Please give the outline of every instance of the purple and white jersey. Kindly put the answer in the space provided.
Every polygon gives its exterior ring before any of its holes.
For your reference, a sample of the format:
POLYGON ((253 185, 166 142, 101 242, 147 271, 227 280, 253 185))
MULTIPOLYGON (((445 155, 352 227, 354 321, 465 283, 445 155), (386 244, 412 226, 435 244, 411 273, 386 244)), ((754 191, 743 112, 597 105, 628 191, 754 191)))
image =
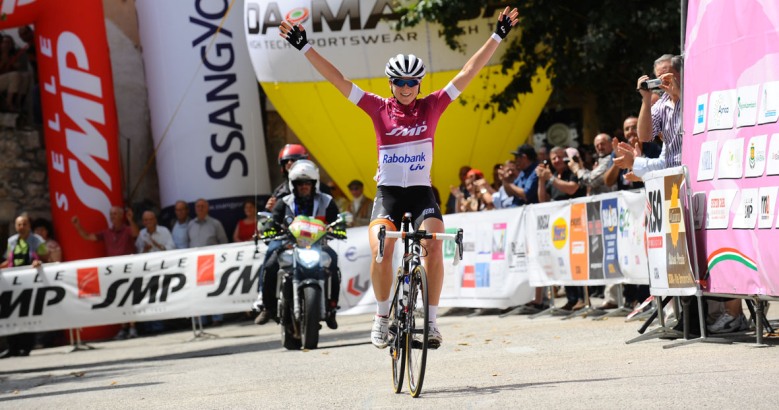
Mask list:
POLYGON ((425 97, 417 100, 407 106, 401 104, 394 98, 383 98, 365 91, 353 84, 349 99, 370 116, 373 122, 377 140, 378 162, 377 185, 382 186, 430 186, 430 169, 431 171, 435 131, 440 117, 448 106, 460 93, 451 82, 444 89, 436 91, 425 97))

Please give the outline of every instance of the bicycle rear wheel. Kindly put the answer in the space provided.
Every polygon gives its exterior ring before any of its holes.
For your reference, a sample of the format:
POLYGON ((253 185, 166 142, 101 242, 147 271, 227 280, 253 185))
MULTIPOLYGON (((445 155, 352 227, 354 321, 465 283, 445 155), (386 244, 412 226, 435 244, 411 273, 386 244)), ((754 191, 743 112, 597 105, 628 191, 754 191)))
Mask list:
POLYGON ((408 371, 408 383, 412 397, 419 397, 424 379, 428 346, 429 318, 428 286, 425 268, 420 265, 413 268, 411 274, 409 296, 409 307, 406 319, 408 333, 406 337, 406 352, 408 371))
POLYGON ((390 337, 389 350, 392 362, 393 390, 396 393, 401 393, 405 368, 405 333, 402 329, 403 319, 405 315, 400 304, 400 299, 402 296, 400 281, 396 281, 396 285, 390 312, 390 337))

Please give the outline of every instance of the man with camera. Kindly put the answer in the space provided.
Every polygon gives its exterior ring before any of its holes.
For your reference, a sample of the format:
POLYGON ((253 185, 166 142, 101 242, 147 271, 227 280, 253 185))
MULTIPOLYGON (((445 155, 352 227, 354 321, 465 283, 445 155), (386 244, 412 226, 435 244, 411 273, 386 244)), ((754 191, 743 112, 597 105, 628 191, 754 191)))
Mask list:
MULTIPOLYGON (((671 60, 670 71, 659 75, 657 79, 650 80, 648 76, 644 75, 639 78, 637 84, 637 90, 641 95, 642 103, 638 119, 638 132, 639 140, 643 142, 650 141, 657 135, 662 134, 664 143, 659 158, 653 159, 641 157, 639 150, 625 143, 620 143, 617 164, 622 168, 632 168, 634 174, 638 177, 642 177, 648 172, 681 165, 682 143, 682 132, 681 127, 682 119, 680 75, 682 67, 682 56, 674 56, 671 60), (665 92, 656 103, 652 104, 652 97, 654 89, 660 89, 665 92)), ((660 70, 656 65, 656 71, 660 74, 660 70)))

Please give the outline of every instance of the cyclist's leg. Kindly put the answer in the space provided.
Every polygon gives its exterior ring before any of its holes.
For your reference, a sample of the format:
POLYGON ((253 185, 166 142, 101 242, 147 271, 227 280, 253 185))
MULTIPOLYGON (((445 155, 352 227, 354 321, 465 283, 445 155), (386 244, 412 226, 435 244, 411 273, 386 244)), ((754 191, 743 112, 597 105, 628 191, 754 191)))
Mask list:
MULTIPOLYGON (((392 287, 393 280, 392 267, 392 263, 395 244, 396 239, 385 239, 384 256, 382 263, 376 263, 376 257, 378 254, 379 241, 377 236, 381 226, 385 226, 388 231, 392 231, 396 230, 395 226, 388 220, 376 220, 372 222, 369 231, 369 240, 372 253, 370 271, 374 294, 377 302, 388 301, 392 287)), ((378 312, 378 313, 386 316, 387 312, 378 312)))
MULTIPOLYGON (((426 270, 428 278, 429 294, 429 304, 432 306, 438 306, 443 284, 443 264, 442 241, 438 240, 427 240, 422 243, 426 250, 427 256, 422 260, 426 270)), ((444 224, 442 220, 435 218, 427 218, 422 223, 421 228, 429 232, 440 233, 445 232, 444 224)))

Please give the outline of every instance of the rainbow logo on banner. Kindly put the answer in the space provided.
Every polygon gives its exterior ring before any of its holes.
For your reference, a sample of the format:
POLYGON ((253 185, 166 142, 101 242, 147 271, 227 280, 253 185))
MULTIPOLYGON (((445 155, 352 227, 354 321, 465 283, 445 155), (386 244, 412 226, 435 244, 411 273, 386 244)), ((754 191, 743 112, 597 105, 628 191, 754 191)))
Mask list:
POLYGON ((554 223, 552 227, 552 241, 556 249, 560 250, 564 247, 567 241, 567 224, 564 218, 558 218, 554 223))
POLYGON ((738 250, 733 248, 719 248, 709 256, 707 261, 709 272, 715 266, 721 262, 729 260, 740 263, 752 270, 757 271, 757 266, 756 262, 738 250))

